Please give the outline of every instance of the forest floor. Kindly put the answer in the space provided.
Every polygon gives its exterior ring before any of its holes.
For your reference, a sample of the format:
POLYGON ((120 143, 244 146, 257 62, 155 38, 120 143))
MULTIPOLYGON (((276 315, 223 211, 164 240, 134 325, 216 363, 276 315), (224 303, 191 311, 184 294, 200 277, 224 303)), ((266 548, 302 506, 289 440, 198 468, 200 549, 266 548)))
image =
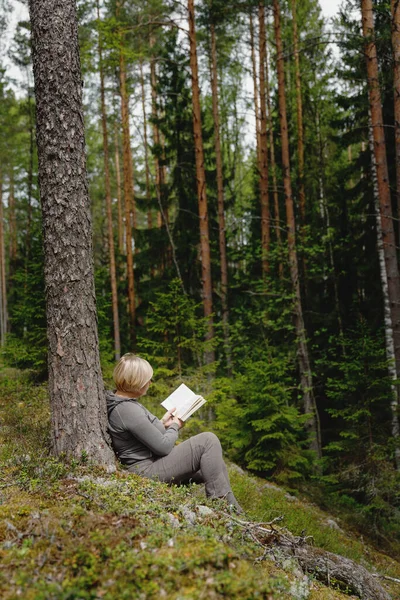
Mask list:
POLYGON ((388 554, 381 551, 336 514, 332 516, 292 490, 288 492, 270 482, 248 475, 234 465, 230 466, 231 486, 246 512, 245 517, 230 514, 224 502, 213 503, 205 498, 202 486, 172 487, 135 476, 119 469, 112 474, 91 466, 84 457, 79 461, 63 461, 50 457, 48 451, 49 412, 46 385, 30 386, 22 374, 16 373, 0 379, 0 598, 5 599, 47 600, 200 599, 296 599, 325 600, 357 597, 338 589, 334 577, 325 585, 316 580, 315 574, 302 572, 295 560, 282 556, 265 535, 265 530, 289 531, 297 537, 311 536, 314 546, 352 559, 376 575, 393 599, 400 599, 400 585, 392 580, 400 578, 400 563, 388 554), (267 526, 278 517, 284 517, 279 523, 267 526))

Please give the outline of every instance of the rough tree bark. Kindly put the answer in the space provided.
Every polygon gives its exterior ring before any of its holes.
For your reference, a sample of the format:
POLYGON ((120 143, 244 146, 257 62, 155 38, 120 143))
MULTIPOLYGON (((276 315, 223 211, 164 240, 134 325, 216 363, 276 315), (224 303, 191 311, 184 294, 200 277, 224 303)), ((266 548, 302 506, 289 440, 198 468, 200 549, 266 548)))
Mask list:
POLYGON ((398 238, 400 241, 400 13, 399 0, 391 0, 392 30, 393 66, 394 109, 395 140, 396 174, 396 187, 397 209, 398 225, 399 231, 398 238))
MULTIPOLYGON (((385 260, 392 327, 397 378, 400 376, 400 282, 396 251, 396 244, 393 223, 386 151, 386 147, 379 80, 378 62, 374 34, 374 22, 372 0, 361 0, 361 7, 363 34, 365 39, 364 52, 366 60, 368 81, 370 114, 374 145, 374 156, 375 160, 383 245, 385 260)), ((399 408, 399 397, 400 391, 397 385, 397 412, 399 408)))
MULTIPOLYGON (((103 140, 104 171, 105 179, 105 192, 107 223, 109 262, 110 278, 112 297, 112 307, 114 335, 114 350, 115 360, 119 360, 121 353, 120 335, 117 286, 114 240, 111 193, 109 161, 108 136, 107 119, 105 97, 104 75, 102 51, 101 37, 99 30, 98 44, 100 83, 101 115, 103 140)), ((100 24, 100 15, 99 0, 97 0, 97 15, 100 24)))
MULTIPOLYGON (((189 39, 190 45, 190 63, 192 86, 193 118, 193 124, 195 151, 196 168, 197 190, 199 210, 200 234, 201 259, 202 275, 202 291, 204 314, 208 322, 208 327, 206 339, 210 340, 214 337, 212 292, 211 263, 209 237, 208 216, 205 169, 202 133, 202 127, 198 71, 194 0, 188 0, 189 39)), ((206 353, 206 363, 213 362, 215 358, 213 350, 206 353)))
POLYGON ((289 145, 286 107, 284 61, 280 19, 280 8, 278 0, 274 0, 273 4, 275 37, 277 52, 277 63, 278 85, 280 127, 281 131, 282 161, 288 234, 289 263, 294 299, 294 318, 298 348, 297 353, 303 398, 304 412, 310 416, 306 426, 311 438, 311 448, 316 451, 317 455, 321 457, 321 439, 319 418, 314 395, 312 376, 309 358, 302 307, 295 233, 295 222, 290 170, 289 145))
POLYGON ((268 174, 268 150, 267 127, 266 90, 265 78, 266 66, 266 42, 265 19, 265 11, 264 2, 260 2, 258 7, 259 27, 259 83, 260 105, 260 132, 259 136, 260 142, 260 147, 258 156, 259 164, 258 162, 261 211, 261 236, 262 258, 262 269, 264 276, 269 270, 270 228, 269 210, 268 174))
POLYGON ((214 129, 214 139, 216 159, 217 193, 219 236, 220 264, 221 272, 221 293, 222 315, 225 352, 228 370, 231 371, 232 365, 229 329, 228 287, 228 269, 226 247, 225 222, 224 195, 222 154, 221 150, 220 131, 219 103, 218 92, 218 79, 217 56, 215 27, 212 22, 210 26, 211 36, 211 83, 214 129))
POLYGON ((31 22, 37 122, 37 140, 39 163, 39 181, 43 220, 47 314, 47 329, 49 344, 49 388, 52 418, 53 452, 79 458, 85 455, 95 462, 110 467, 114 465, 114 454, 108 442, 105 395, 100 366, 92 256, 92 230, 86 170, 81 74, 79 56, 76 5, 74 0, 30 0, 29 5, 31 22))
POLYGON ((259 101, 259 97, 257 79, 257 70, 255 50, 254 27, 252 14, 251 11, 249 15, 250 35, 250 43, 251 57, 252 67, 253 89, 253 95, 255 112, 256 134, 256 150, 257 166, 259 165, 260 143, 260 118, 259 101))

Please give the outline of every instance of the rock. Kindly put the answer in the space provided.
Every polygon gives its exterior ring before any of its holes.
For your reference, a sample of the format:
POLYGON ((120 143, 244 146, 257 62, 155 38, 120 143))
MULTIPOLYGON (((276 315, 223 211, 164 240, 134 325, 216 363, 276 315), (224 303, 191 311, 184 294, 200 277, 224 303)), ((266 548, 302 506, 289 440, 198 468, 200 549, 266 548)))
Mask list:
POLYGON ((189 525, 195 525, 196 523, 197 517, 196 519, 196 514, 186 506, 182 504, 179 508, 184 518, 189 525))
POLYGON ((335 520, 334 520, 330 518, 325 521, 325 525, 326 525, 330 528, 338 531, 342 533, 343 533, 343 531, 335 520))
POLYGON ((283 491, 282 489, 274 484, 267 482, 263 485, 263 489, 268 489, 276 491, 282 493, 283 491))
POLYGON ((294 496, 289 494, 290 493, 286 493, 284 497, 290 502, 298 502, 298 498, 294 496))
POLYGON ((197 505, 196 509, 200 517, 206 517, 215 514, 213 510, 207 506, 203 505, 197 505))
POLYGON ((167 519, 172 527, 176 529, 180 527, 181 525, 178 518, 174 515, 171 513, 167 513, 166 515, 167 519))
POLYGON ((230 466, 230 470, 234 471, 241 475, 246 475, 246 473, 242 468, 235 464, 231 464, 230 466))

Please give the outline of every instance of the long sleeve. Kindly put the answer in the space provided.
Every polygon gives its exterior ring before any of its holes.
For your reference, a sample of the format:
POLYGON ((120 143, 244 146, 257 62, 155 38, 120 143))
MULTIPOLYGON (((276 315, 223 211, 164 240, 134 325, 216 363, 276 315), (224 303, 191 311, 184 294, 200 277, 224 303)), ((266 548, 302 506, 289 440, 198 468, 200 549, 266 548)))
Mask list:
POLYGON ((138 403, 124 402, 114 409, 115 417, 119 417, 121 424, 125 430, 150 450, 154 454, 158 456, 165 456, 169 454, 174 446, 178 436, 178 424, 173 424, 166 430, 161 422, 145 408, 138 403))

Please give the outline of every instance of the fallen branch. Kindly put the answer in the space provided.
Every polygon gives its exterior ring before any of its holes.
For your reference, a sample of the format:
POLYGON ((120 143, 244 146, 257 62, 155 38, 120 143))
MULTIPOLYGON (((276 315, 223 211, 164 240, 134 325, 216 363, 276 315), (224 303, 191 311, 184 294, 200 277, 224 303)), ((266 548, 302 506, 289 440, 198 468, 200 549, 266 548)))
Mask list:
POLYGON ((257 561, 262 561, 271 556, 277 561, 283 557, 296 559, 303 572, 312 574, 319 580, 329 586, 333 583, 348 593, 353 593, 363 600, 391 600, 391 597, 375 578, 379 577, 400 583, 400 581, 393 578, 369 573, 364 567, 352 560, 312 546, 309 542, 314 538, 305 535, 295 536, 285 528, 276 527, 276 523, 281 521, 283 517, 278 517, 268 523, 254 523, 223 513, 232 521, 242 528, 257 544, 264 548, 264 553, 257 561), (274 551, 278 551, 276 557, 274 551))

